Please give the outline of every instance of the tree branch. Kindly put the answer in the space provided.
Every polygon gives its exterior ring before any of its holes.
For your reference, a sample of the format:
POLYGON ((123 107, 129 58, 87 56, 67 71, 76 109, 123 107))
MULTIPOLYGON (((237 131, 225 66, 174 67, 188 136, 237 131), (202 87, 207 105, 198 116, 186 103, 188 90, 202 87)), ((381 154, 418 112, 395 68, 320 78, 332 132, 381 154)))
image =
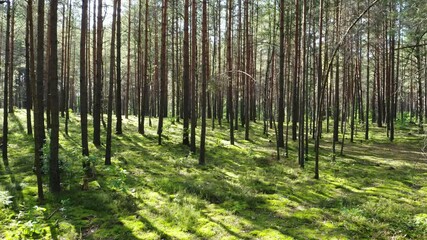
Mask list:
POLYGON ((413 48, 425 46, 427 45, 427 43, 422 43, 424 44, 418 44, 405 46, 393 49, 396 50, 400 50, 410 48, 412 49, 413 48))
MULTIPOLYGON (((321 100, 322 98, 323 99, 325 86, 326 85, 327 77, 329 74, 331 70, 334 59, 339 49, 342 45, 343 44, 345 39, 351 30, 360 20, 379 0, 376 0, 370 4, 358 17, 358 18, 354 20, 352 24, 348 27, 344 34, 341 38, 334 50, 331 58, 329 61, 327 70, 325 74, 324 73, 322 77, 323 79, 322 84, 323 84, 321 93, 321 100)), ((323 100, 321 102, 321 104, 323 104, 323 100)))

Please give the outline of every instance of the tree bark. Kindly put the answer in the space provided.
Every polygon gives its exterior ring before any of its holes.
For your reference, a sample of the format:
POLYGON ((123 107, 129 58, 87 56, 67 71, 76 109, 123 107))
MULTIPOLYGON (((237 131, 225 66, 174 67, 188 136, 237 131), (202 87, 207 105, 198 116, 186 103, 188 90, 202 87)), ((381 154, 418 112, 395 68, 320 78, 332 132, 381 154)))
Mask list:
POLYGON ((102 23, 102 8, 103 2, 102 0, 98 0, 97 26, 96 31, 97 32, 96 37, 97 37, 96 44, 97 44, 96 49, 96 77, 94 81, 94 93, 93 116, 93 126, 94 130, 93 141, 94 145, 97 147, 101 146, 101 123, 102 101, 102 58, 103 45, 102 28, 103 28, 102 23))
MULTIPOLYGON (((8 147, 7 149, 8 141, 8 95, 8 89, 10 61, 10 54, 11 56, 10 49, 10 28, 11 10, 10 1, 7 1, 6 4, 7 12, 6 35, 5 40, 6 38, 5 57, 5 72, 4 85, 3 108, 4 106, 3 113, 3 122, 2 153, 3 162, 6 167, 10 166, 9 165, 8 158, 8 147)), ((40 149, 39 147, 35 149, 40 149)))
MULTIPOLYGON (((83 0, 82 11, 81 33, 80 44, 80 104, 81 124, 82 148, 82 152, 83 156, 89 156, 88 137, 87 120, 88 108, 88 104, 87 99, 88 101, 86 66, 87 68, 86 57, 86 39, 87 35, 88 7, 88 0, 83 0)), ((89 167, 84 164, 83 168, 89 167)))
POLYGON ((159 120, 157 133, 158 135, 158 144, 161 145, 162 143, 163 124, 165 115, 165 111, 167 103, 167 73, 166 44, 167 38, 166 34, 167 30, 167 12, 168 0, 163 0, 162 7, 162 25, 161 48, 161 55, 160 72, 161 76, 160 85, 160 103, 158 115, 159 115, 159 120))
POLYGON ((189 0, 185 0, 184 5, 184 28, 183 51, 183 101, 184 99, 183 108, 183 145, 190 145, 189 138, 189 132, 190 108, 190 92, 189 59, 189 32, 188 28, 189 22, 189 0))
POLYGON ((31 72, 30 65, 30 42, 32 38, 30 38, 29 21, 28 16, 30 16, 30 14, 28 14, 29 8, 27 5, 27 15, 25 33, 25 83, 26 97, 25 99, 26 115, 27 134, 32 135, 31 111, 32 107, 32 89, 31 82, 33 81, 30 77, 30 70, 31 72))
POLYGON ((232 145, 234 145, 234 128, 233 123, 234 125, 233 97, 233 79, 232 52, 232 47, 231 43, 232 35, 232 10, 233 4, 232 0, 228 0, 228 17, 227 38, 227 55, 228 71, 227 76, 228 74, 228 101, 227 99, 229 117, 230 143, 232 145))
POLYGON ((105 165, 111 165, 111 155, 112 135, 112 120, 113 100, 114 88, 113 84, 114 80, 115 46, 116 41, 115 37, 116 33, 116 23, 117 5, 119 0, 114 0, 113 12, 112 29, 111 41, 110 50, 110 64, 109 95, 108 99, 107 122, 107 137, 106 146, 105 165))
POLYGON ((191 136, 190 147, 192 152, 195 153, 196 151, 196 136, 197 114, 197 99, 196 95, 197 93, 196 89, 197 73, 197 29, 197 1, 193 0, 192 3, 192 18, 191 16, 192 22, 191 33, 192 37, 191 44, 191 83, 191 136))
POLYGON ((126 81, 126 90, 125 97, 124 110, 125 118, 128 119, 129 109, 129 101, 130 95, 129 97, 130 91, 129 93, 130 87, 130 78, 131 66, 130 61, 131 33, 131 9, 132 5, 131 4, 131 0, 129 0, 128 3, 128 25, 127 44, 127 71, 126 76, 127 74, 126 81))
POLYGON ((122 103, 121 99, 122 95, 121 90, 121 57, 121 0, 117 0, 117 18, 116 22, 117 32, 117 55, 116 62, 117 60, 116 71, 116 81, 117 79, 116 88, 116 96, 115 94, 116 100, 116 134, 120 135, 121 133, 122 135, 122 103))
POLYGON ((58 0, 50 0, 50 20, 51 24, 49 34, 50 32, 50 41, 49 46, 51 47, 50 52, 51 55, 49 59, 49 81, 51 84, 51 95, 49 100, 51 103, 51 115, 50 148, 49 171, 49 175, 50 191, 54 193, 60 192, 60 183, 59 160, 59 106, 58 83, 58 48, 57 44, 58 40, 57 33, 57 22, 58 18, 57 16, 58 0))
POLYGON ((208 41, 207 18, 207 0, 203 0, 202 3, 202 75, 201 98, 201 128, 200 147, 199 164, 204 166, 205 162, 206 126, 206 117, 207 93, 207 83, 209 71, 208 66, 208 41))
MULTIPOLYGON (((44 43, 41 41, 37 41, 37 75, 35 81, 35 90, 34 94, 35 98, 34 105, 34 141, 35 145, 34 158, 34 166, 36 174, 37 181, 38 195, 38 201, 43 203, 44 197, 41 170, 43 153, 42 150, 44 138, 44 125, 43 102, 43 79, 44 43)), ((37 39, 43 39, 44 35, 44 1, 38 1, 37 32, 37 39)), ((28 0, 28 6, 29 10, 28 13, 30 32, 32 29, 32 6, 33 0, 28 0)), ((3 106, 7 106, 6 104, 3 106)))
POLYGON ((277 140, 277 148, 284 148, 283 128, 284 120, 284 87, 285 75, 284 71, 285 71, 284 67, 285 59, 285 48, 284 44, 285 33, 284 29, 285 25, 285 1, 281 0, 280 3, 280 35, 280 39, 279 62, 279 84, 278 105, 277 109, 278 113, 278 122, 277 127, 278 131, 277 140))

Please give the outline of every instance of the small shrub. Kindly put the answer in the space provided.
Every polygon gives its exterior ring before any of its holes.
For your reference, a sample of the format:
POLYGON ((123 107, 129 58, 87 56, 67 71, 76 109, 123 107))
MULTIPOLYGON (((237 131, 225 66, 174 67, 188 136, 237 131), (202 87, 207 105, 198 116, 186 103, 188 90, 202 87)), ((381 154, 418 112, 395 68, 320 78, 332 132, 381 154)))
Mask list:
POLYGON ((2 208, 6 206, 8 206, 14 201, 10 200, 14 197, 8 194, 10 193, 7 191, 0 191, 0 207, 2 208))

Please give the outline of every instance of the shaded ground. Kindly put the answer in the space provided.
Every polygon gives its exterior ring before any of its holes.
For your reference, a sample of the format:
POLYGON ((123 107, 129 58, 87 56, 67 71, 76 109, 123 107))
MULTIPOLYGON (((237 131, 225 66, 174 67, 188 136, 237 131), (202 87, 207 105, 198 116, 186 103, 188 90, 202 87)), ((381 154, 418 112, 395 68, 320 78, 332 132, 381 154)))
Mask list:
POLYGON ((262 124, 252 124, 251 141, 242 141, 244 132, 238 130, 236 147, 228 145, 228 128, 209 129, 207 143, 207 165, 201 168, 197 163, 197 155, 191 155, 186 147, 181 145, 182 124, 166 121, 164 145, 157 146, 155 119, 152 127, 147 127, 147 136, 140 136, 136 130, 136 118, 124 120, 124 136, 113 136, 113 167, 103 166, 103 148, 97 149, 91 144, 91 159, 96 165, 97 181, 92 183, 89 191, 81 191, 80 185, 83 173, 81 167, 79 118, 73 115, 69 137, 61 134, 60 158, 63 164, 62 185, 64 190, 59 197, 47 194, 47 204, 37 207, 35 177, 32 173, 33 151, 32 137, 25 134, 25 113, 19 110, 12 119, 10 142, 10 172, 0 165, 0 238, 107 239, 389 239, 427 239, 427 159, 422 153, 424 138, 412 130, 411 126, 403 126, 398 130, 395 143, 388 143, 383 129, 372 127, 373 133, 370 141, 362 140, 364 134, 357 135, 354 143, 345 142, 344 156, 338 156, 336 161, 332 163, 330 134, 325 133, 321 154, 321 180, 314 180, 312 154, 308 159, 305 169, 299 169, 296 158, 295 143, 291 143, 289 157, 277 162, 274 157, 274 136, 266 137, 262 135, 262 124), (14 196, 10 204, 1 203, 10 195, 14 196))

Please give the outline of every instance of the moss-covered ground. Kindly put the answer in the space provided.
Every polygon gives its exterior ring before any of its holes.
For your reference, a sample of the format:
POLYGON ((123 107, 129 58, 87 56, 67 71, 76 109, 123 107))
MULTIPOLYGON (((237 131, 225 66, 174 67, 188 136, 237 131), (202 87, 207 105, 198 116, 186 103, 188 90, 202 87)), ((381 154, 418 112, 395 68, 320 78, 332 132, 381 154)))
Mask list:
POLYGON ((9 170, 0 163, 0 239, 239 239, 427 239, 427 156, 423 155, 424 136, 417 134, 415 126, 398 124, 394 143, 388 142, 384 128, 371 127, 371 139, 365 142, 361 124, 353 144, 346 138, 343 156, 338 155, 336 161, 332 161, 330 135, 324 131, 320 162, 320 180, 313 179, 314 166, 312 145, 305 169, 298 167, 296 156, 296 142, 290 142, 289 157, 275 161, 275 135, 263 136, 261 123, 251 123, 251 141, 243 141, 245 132, 241 129, 236 132, 237 145, 231 146, 228 141, 228 127, 216 127, 213 132, 209 126, 207 140, 207 165, 198 166, 198 154, 190 154, 188 147, 182 145, 182 124, 168 119, 165 124, 163 145, 157 145, 156 119, 152 119, 153 126, 146 126, 146 136, 138 135, 135 116, 124 120, 124 135, 113 135, 113 166, 104 166, 104 146, 99 149, 90 144, 90 160, 96 165, 97 181, 91 182, 89 190, 83 191, 80 186, 83 176, 80 142, 79 116, 72 114, 69 137, 65 135, 61 117, 60 152, 63 190, 59 196, 48 194, 47 175, 44 176, 46 199, 45 204, 38 204, 35 176, 32 171, 34 147, 32 136, 26 135, 25 111, 18 110, 10 117, 9 170))

